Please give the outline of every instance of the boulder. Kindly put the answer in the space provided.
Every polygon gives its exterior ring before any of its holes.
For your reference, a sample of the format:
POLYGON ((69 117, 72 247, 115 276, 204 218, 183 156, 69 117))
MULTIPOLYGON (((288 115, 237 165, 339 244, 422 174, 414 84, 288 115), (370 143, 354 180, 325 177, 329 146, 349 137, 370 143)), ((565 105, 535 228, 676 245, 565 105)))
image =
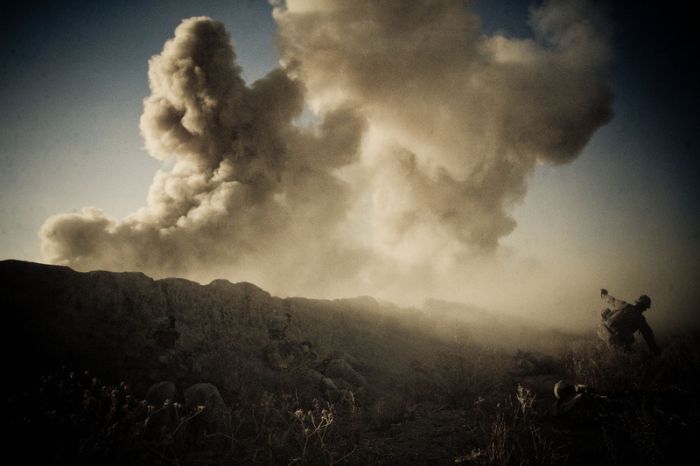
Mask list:
POLYGON ((186 389, 184 393, 185 407, 188 413, 195 413, 199 412, 194 419, 195 426, 209 432, 223 432, 225 425, 226 407, 224 402, 217 387, 209 383, 198 383, 186 389))

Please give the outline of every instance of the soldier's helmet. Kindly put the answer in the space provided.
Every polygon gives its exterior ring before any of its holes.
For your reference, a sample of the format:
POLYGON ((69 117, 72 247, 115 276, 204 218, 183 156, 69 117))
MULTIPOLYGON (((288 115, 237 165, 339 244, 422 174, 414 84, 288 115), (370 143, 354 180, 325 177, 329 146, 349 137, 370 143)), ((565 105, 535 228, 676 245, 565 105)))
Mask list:
POLYGON ((651 300, 649 296, 645 295, 642 295, 637 299, 636 304, 646 309, 650 308, 651 304, 651 300))
POLYGON ((567 382, 562 379, 555 384, 553 389, 555 397, 558 399, 569 399, 573 397, 576 393, 576 388, 574 385, 567 382))
POLYGON ((562 380, 559 380, 554 386, 554 394, 556 399, 555 410, 555 415, 558 416, 564 415, 575 408, 582 395, 577 392, 577 386, 562 380))

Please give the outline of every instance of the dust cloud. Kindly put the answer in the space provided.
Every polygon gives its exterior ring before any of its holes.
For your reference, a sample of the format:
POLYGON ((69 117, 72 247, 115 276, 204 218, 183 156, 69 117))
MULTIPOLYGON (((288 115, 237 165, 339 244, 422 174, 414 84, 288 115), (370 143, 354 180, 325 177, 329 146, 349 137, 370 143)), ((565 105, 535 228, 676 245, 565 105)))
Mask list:
POLYGON ((50 217, 39 231, 46 260, 78 269, 138 270, 156 277, 177 275, 201 281, 222 278, 251 281, 277 294, 328 297, 372 295, 405 303, 431 296, 507 307, 517 290, 533 285, 525 278, 537 273, 537 266, 525 261, 514 263, 499 242, 517 227, 511 211, 526 195, 528 179, 539 164, 564 164, 575 159, 595 131, 612 117, 612 97, 606 78, 610 59, 607 18, 586 1, 549 1, 531 12, 532 37, 522 39, 483 33, 478 16, 461 0, 390 1, 292 0, 274 3, 273 15, 278 25, 280 67, 249 86, 243 81, 231 40, 221 23, 206 17, 185 19, 149 65, 150 94, 145 100, 140 126, 149 154, 165 163, 153 180, 145 207, 122 220, 113 219, 95 207, 50 217), (315 117, 304 122, 304 109, 309 109, 315 117))

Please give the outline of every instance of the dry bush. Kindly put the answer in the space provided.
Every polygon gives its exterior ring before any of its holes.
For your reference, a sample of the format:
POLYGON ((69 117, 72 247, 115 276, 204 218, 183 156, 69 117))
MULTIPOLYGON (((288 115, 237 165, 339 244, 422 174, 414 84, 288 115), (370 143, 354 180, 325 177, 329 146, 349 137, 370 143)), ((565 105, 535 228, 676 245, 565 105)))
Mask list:
POLYGON ((539 424, 539 415, 536 410, 536 397, 530 390, 518 384, 514 395, 509 395, 497 406, 491 422, 484 425, 483 440, 483 447, 473 450, 468 458, 473 464, 506 466, 515 465, 552 465, 563 464, 567 458, 561 447, 555 447, 551 440, 543 433, 539 424))
POLYGON ((627 353, 613 350, 601 344, 595 344, 583 347, 571 352, 567 367, 571 380, 591 386, 603 392, 615 392, 642 388, 645 384, 649 367, 649 359, 634 353, 627 353))
POLYGON ((66 371, 58 376, 43 377, 37 385, 28 380, 23 393, 5 398, 3 407, 3 429, 13 433, 8 443, 33 464, 156 465, 270 464, 327 465, 345 461, 354 453, 357 444, 356 407, 351 399, 343 399, 339 405, 315 399, 307 402, 297 396, 264 392, 226 409, 222 412, 223 421, 213 430, 200 420, 207 415, 205 406, 197 406, 188 410, 180 403, 168 400, 162 407, 153 407, 134 397, 128 384, 104 385, 92 378, 66 371))
POLYGON ((568 377, 574 382, 589 385, 599 391, 607 393, 617 393, 629 391, 656 391, 668 388, 669 384, 678 383, 687 383, 695 379, 695 375, 700 367, 700 354, 696 335, 686 335, 669 339, 660 357, 655 358, 638 344, 634 351, 621 351, 610 347, 601 342, 591 339, 575 343, 565 353, 563 359, 568 377))
MULTIPOLYGON (((231 371, 222 393, 229 408, 221 432, 203 432, 195 428, 200 413, 175 406, 176 422, 154 436, 145 435, 144 422, 154 414, 139 408, 139 400, 130 400, 133 409, 122 409, 127 389, 117 394, 116 405, 108 388, 96 404, 84 404, 83 388, 69 377, 51 382, 49 399, 18 398, 5 406, 5 417, 26 442, 21 445, 45 463, 157 465, 270 464, 372 464, 368 459, 391 461, 384 446, 395 447, 391 454, 412 453, 405 440, 436 432, 426 429, 443 421, 455 423, 439 435, 445 439, 458 428, 464 444, 445 442, 457 462, 485 465, 547 465, 564 463, 579 432, 584 459, 568 458, 573 464, 624 463, 631 458, 641 464, 682 464, 682 456, 691 457, 700 444, 696 375, 700 366, 697 336, 687 335, 667 342, 660 358, 650 359, 645 352, 617 353, 591 339, 570 344, 559 360, 569 381, 595 387, 602 400, 586 423, 544 416, 543 407, 551 403, 551 392, 535 392, 527 380, 513 375, 513 354, 473 345, 448 344, 396 375, 387 376, 368 388, 357 399, 335 404, 322 401, 295 372, 277 373, 232 352, 221 363, 221 369, 231 371), (389 428, 403 439, 387 440, 385 429, 389 428)), ((47 395, 29 384, 25 392, 47 395)))
POLYGON ((317 399, 307 403, 294 396, 286 394, 280 395, 264 392, 256 403, 232 412, 233 438, 237 461, 243 464, 295 464, 304 465, 337 464, 350 456, 356 448, 355 408, 348 399, 338 405, 317 399))

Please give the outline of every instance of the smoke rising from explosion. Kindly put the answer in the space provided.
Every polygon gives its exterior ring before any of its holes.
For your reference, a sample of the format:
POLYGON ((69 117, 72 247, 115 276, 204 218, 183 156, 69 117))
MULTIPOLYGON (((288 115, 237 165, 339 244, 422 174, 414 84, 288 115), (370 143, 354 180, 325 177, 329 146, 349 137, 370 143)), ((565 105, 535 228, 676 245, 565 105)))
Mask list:
POLYGON ((508 211, 524 196, 528 177, 539 164, 561 164, 574 160, 594 132, 611 118, 611 95, 605 80, 609 57, 605 18, 583 1, 547 2, 530 15, 534 38, 522 39, 483 35, 478 17, 459 0, 389 1, 289 0, 273 9, 279 29, 281 68, 246 87, 229 38, 221 23, 202 17, 184 20, 161 51, 149 61, 150 96, 145 100, 140 125, 150 155, 171 164, 155 175, 146 206, 120 222, 93 208, 49 218, 40 231, 43 252, 48 261, 80 269, 139 270, 154 276, 183 276, 201 280, 223 277, 251 281, 276 293, 327 296, 373 294, 387 297, 441 295, 498 252, 499 241, 517 226, 508 211), (312 125, 295 124, 307 104, 319 118, 312 125))

